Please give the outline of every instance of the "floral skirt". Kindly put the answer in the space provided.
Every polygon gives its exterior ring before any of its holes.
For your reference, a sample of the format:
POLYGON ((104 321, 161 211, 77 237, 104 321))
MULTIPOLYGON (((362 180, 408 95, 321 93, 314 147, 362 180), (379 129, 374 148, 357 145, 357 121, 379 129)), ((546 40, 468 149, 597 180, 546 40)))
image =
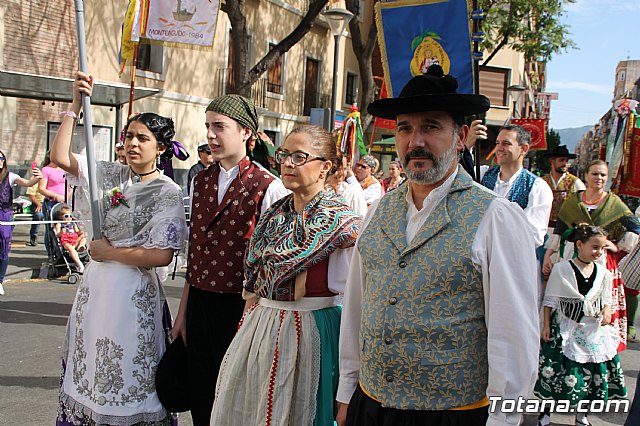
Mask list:
POLYGON ((80 285, 68 320, 66 341, 63 347, 63 371, 59 398, 58 425, 171 425, 171 417, 161 404, 155 390, 155 370, 165 347, 165 331, 163 325, 164 296, 155 272, 129 266, 114 262, 92 262, 86 267, 84 279, 80 285))
POLYGON ((542 342, 539 365, 539 373, 537 382, 534 389, 534 394, 540 399, 568 400, 571 406, 576 406, 580 400, 604 400, 622 398, 627 396, 623 373, 618 355, 614 356, 611 360, 598 363, 580 363, 569 359, 562 353, 562 340, 557 313, 553 312, 551 323, 551 339, 547 342, 542 342))
POLYGON ((611 273, 613 278, 612 283, 612 310, 611 325, 619 330, 620 342, 619 340, 618 352, 624 351, 627 346, 627 318, 625 292, 625 288, 618 269, 618 262, 621 258, 622 252, 614 253, 607 251, 606 262, 606 267, 611 273))

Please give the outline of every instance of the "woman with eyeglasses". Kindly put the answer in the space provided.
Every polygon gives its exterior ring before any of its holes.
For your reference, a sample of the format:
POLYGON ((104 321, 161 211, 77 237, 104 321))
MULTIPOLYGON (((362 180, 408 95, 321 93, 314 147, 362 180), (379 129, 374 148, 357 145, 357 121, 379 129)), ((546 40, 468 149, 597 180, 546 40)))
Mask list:
MULTIPOLYGON (((8 171, 7 162, 7 158, 4 152, 0 150, 0 221, 5 222, 13 222, 13 187, 17 185, 25 187, 29 187, 37 183, 41 178, 41 174, 40 169, 36 168, 32 169, 33 177, 28 180, 23 178, 18 175, 8 171)), ((13 226, 9 225, 0 225, 0 295, 5 295, 3 284, 9 261, 9 256, 11 245, 13 226)))
POLYGON ((320 127, 307 125, 293 129, 274 156, 280 165, 283 185, 293 192, 272 205, 261 218, 251 239, 245 259, 245 277, 243 297, 246 301, 246 309, 238 330, 221 364, 210 425, 295 425, 300 426, 333 425, 335 396, 338 376, 338 340, 341 312, 339 296, 344 290, 350 259, 361 221, 332 189, 325 189, 326 177, 342 163, 330 133, 320 127))
MULTIPOLYGON (((175 128, 171 119, 152 113, 142 113, 131 116, 125 126, 124 147, 127 163, 97 161, 95 166, 102 235, 94 237, 89 246, 90 261, 86 266, 69 317, 62 360, 63 366, 57 424, 170 425, 172 419, 158 399, 155 384, 155 370, 165 349, 166 331, 163 322, 164 294, 162 282, 166 277, 166 267, 172 260, 174 251, 183 247, 187 231, 180 187, 157 170, 157 161, 171 155, 175 128)), ((66 112, 51 149, 51 159, 66 172, 70 184, 80 187, 84 199, 88 185, 86 157, 71 152, 71 140, 77 117, 81 111, 81 94, 92 95, 92 78, 78 71, 73 86, 73 100, 70 111, 66 112)))
POLYGON ((543 271, 546 275, 550 274, 553 265, 558 258, 557 253, 566 259, 574 258, 573 244, 564 245, 565 235, 571 230, 573 223, 584 223, 595 226, 600 226, 608 232, 604 255, 598 261, 612 273, 612 314, 611 325, 618 329, 620 337, 618 352, 626 349, 628 339, 635 342, 637 338, 634 325, 638 301, 638 291, 625 288, 618 272, 618 261, 636 246, 640 232, 640 221, 616 194, 605 191, 608 175, 608 166, 604 161, 596 160, 589 164, 585 173, 586 190, 572 193, 566 198, 559 212, 557 224, 553 235, 548 242, 544 260, 543 271))

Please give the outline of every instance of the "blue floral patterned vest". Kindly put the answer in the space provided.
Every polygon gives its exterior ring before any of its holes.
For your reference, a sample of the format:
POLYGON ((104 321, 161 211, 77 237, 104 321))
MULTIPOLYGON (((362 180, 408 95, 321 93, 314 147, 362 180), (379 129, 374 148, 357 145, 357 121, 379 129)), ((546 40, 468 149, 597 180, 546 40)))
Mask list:
POLYGON ((474 185, 468 174, 459 172, 447 196, 435 209, 408 247, 406 243, 407 184, 383 197, 371 221, 362 234, 358 244, 366 277, 360 337, 360 383, 368 394, 381 401, 384 407, 419 410, 440 410, 463 406, 481 400, 486 394, 488 367, 482 277, 471 261, 471 248, 478 226, 490 204, 497 196, 474 185))
MULTIPOLYGON (((519 176, 516 179, 511 189, 505 198, 512 202, 516 202, 523 210, 527 207, 530 193, 537 176, 525 169, 523 169, 519 176)), ((500 172, 500 167, 496 166, 488 170, 484 175, 481 182, 484 186, 493 191, 500 172)))

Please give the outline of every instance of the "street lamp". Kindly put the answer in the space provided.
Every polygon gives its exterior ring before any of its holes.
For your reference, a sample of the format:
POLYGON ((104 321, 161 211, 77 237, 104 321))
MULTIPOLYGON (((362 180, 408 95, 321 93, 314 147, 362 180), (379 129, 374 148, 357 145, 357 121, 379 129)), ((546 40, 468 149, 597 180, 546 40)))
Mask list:
POLYGON ((524 86, 517 84, 516 85, 512 85, 507 88, 507 91, 510 93, 513 100, 513 111, 512 115, 515 119, 516 116, 517 108, 517 103, 519 99, 522 94, 526 89, 524 86))
POLYGON ((340 39, 348 24, 354 15, 348 10, 337 8, 330 8, 321 13, 327 20, 334 38, 334 60, 333 71, 332 94, 332 98, 330 130, 334 130, 337 104, 337 83, 338 73, 339 47, 340 39))

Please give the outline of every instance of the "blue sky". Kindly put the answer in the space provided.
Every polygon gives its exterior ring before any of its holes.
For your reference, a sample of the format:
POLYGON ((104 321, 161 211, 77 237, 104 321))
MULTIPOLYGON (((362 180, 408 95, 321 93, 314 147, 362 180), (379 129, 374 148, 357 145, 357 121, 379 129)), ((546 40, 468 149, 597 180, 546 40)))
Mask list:
POLYGON ((576 44, 579 49, 571 49, 564 53, 555 55, 547 66, 547 92, 559 92, 559 99, 551 102, 550 127, 556 129, 570 128, 596 124, 598 120, 611 106, 616 66, 620 60, 633 59, 640 59, 640 44, 638 40, 640 16, 640 0, 578 0, 573 4, 565 6, 566 13, 565 22, 569 25, 570 37, 576 44))

